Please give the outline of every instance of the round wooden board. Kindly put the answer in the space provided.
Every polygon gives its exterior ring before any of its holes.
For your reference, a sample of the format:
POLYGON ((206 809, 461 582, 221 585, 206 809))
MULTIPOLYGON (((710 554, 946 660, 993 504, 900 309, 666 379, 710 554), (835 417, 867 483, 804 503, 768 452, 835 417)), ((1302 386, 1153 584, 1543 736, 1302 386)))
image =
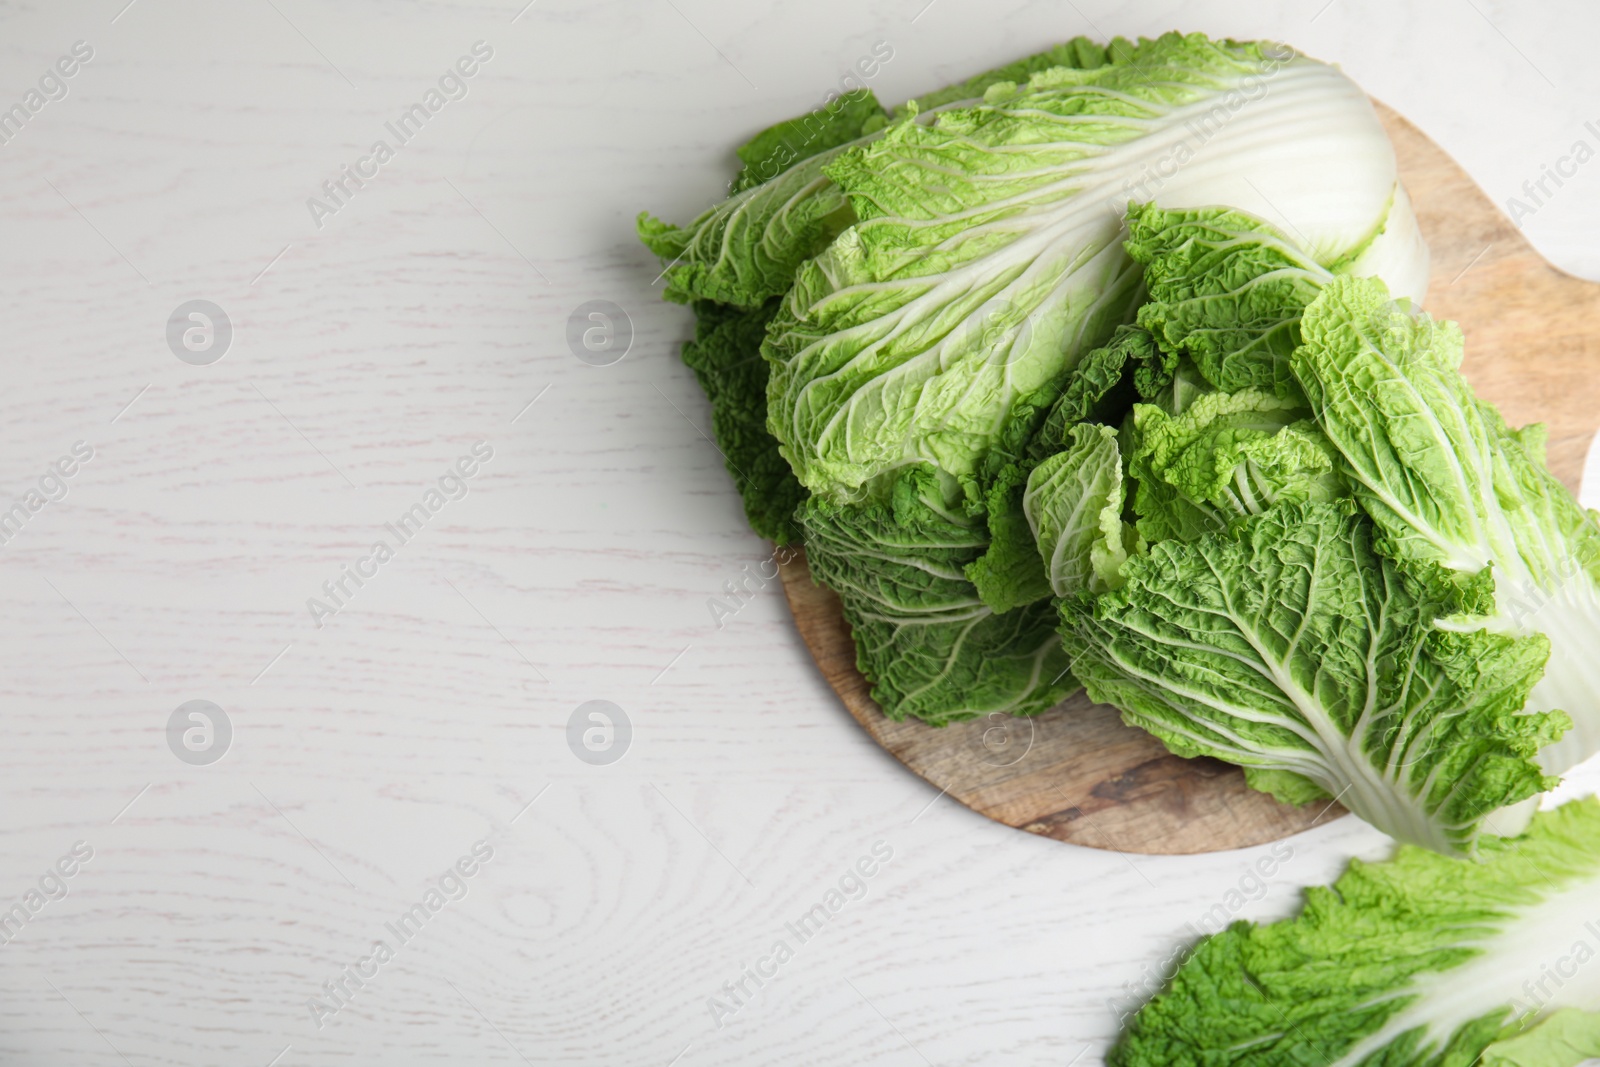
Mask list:
MULTIPOLYGON (((889 720, 871 699, 836 594, 812 583, 803 553, 782 567, 784 586, 797 626, 824 676, 861 727, 906 766, 965 805, 1006 825, 1080 845, 1138 853, 1187 854, 1227 850, 1278 840, 1345 813, 1325 803, 1294 809, 1246 787, 1241 771, 1215 760, 1173 757, 1154 737, 1124 724, 1110 706, 1092 704, 1081 692, 1032 720, 999 716, 941 727, 889 720)), ((1433 257, 1427 311, 1460 322, 1468 340, 1463 370, 1479 394, 1495 402, 1513 426, 1542 420, 1549 428, 1548 465, 1575 492, 1590 442, 1600 424, 1600 285, 1566 275, 1547 263, 1456 163, 1409 122, 1378 104, 1433 257)))

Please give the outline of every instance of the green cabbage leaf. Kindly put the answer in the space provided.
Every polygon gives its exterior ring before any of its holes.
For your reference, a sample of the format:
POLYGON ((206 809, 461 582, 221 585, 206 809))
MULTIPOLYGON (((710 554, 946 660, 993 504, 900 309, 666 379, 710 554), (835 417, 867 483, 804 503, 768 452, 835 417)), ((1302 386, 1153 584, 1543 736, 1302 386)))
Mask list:
POLYGON ((838 592, 857 647, 859 669, 872 685, 872 697, 893 720, 912 717, 937 725, 996 712, 1030 716, 1051 707, 1077 688, 1054 628, 1055 611, 1046 599, 1001 614, 984 602, 965 570, 987 550, 989 539, 985 520, 966 515, 955 492, 956 506, 949 505, 950 487, 929 468, 916 466, 901 474, 885 503, 841 504, 813 497, 798 510, 813 578, 838 592))
POLYGON ((1460 373, 1464 338, 1455 323, 1437 321, 1392 298, 1380 280, 1345 278, 1335 280, 1306 309, 1301 327, 1305 342, 1290 359, 1323 431, 1336 448, 1359 500, 1382 533, 1383 551, 1411 566, 1439 565, 1466 579, 1491 575, 1496 599, 1488 618, 1457 621, 1457 628, 1488 627, 1504 633, 1542 635, 1551 648, 1549 665, 1527 703, 1530 713, 1560 709, 1572 717, 1574 729, 1541 757, 1549 771, 1561 772, 1600 750, 1600 526, 1544 465, 1542 426, 1511 430, 1493 407, 1477 399, 1460 373))
POLYGON ((1480 609, 1485 591, 1459 586, 1439 569, 1409 574, 1375 550, 1373 524, 1347 500, 1334 503, 1284 503, 1192 541, 1166 540, 1122 566, 1120 588, 1097 596, 1081 595, 1061 601, 1063 644, 1091 699, 1119 707, 1125 721, 1154 733, 1178 756, 1213 756, 1243 767, 1252 784, 1294 804, 1327 796, 1397 839, 1446 853, 1471 854, 1493 815, 1553 787, 1535 757, 1571 723, 1562 713, 1519 714, 1543 668, 1550 643, 1540 635, 1516 637, 1481 630, 1455 634, 1435 627, 1436 619, 1480 609))
POLYGON ((1574 1067, 1600 1054, 1600 826, 1600 801, 1590 798, 1538 814, 1524 838, 1486 841, 1478 862, 1464 863, 1404 845, 1386 863, 1353 862, 1332 887, 1310 888, 1298 917, 1264 926, 1241 921, 1203 941, 1186 958, 1168 985, 1134 1017, 1106 1061, 1113 1067, 1574 1067))

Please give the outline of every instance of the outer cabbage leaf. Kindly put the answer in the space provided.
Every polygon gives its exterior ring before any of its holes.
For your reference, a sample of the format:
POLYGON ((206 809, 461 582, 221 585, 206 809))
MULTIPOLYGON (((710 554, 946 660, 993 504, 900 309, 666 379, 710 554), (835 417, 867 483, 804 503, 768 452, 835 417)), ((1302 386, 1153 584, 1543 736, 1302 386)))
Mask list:
POLYGON ((896 118, 902 118, 908 115, 981 99, 990 86, 1007 82, 1024 83, 1034 74, 1055 68, 1093 69, 1106 65, 1116 53, 1127 54, 1133 46, 1123 38, 1115 38, 1109 46, 1101 46, 1083 35, 1035 55, 995 68, 956 84, 916 98, 896 110, 896 118))
POLYGON ((1292 358, 1292 367, 1367 510, 1384 534, 1384 551, 1409 564, 1435 563, 1467 576, 1490 570, 1496 592, 1496 615, 1488 625, 1507 632, 1545 634, 1551 645, 1550 664, 1527 704, 1530 711, 1565 710, 1577 726, 1542 757, 1546 768, 1559 773, 1600 749, 1600 528, 1544 466, 1542 427, 1511 431, 1493 407, 1478 400, 1459 372, 1464 340, 1455 323, 1435 321, 1391 300, 1382 282, 1374 279, 1338 279, 1307 308, 1301 327, 1305 342, 1292 358))
POLYGON ((797 163, 765 183, 739 191, 680 229, 642 212, 637 221, 638 236, 653 253, 670 261, 664 272, 666 298, 673 301, 708 300, 754 308, 787 291, 800 264, 823 249, 855 219, 841 192, 822 172, 828 161, 842 149, 835 147, 797 163))
POLYGON ((859 668, 873 685, 872 696, 890 719, 915 717, 936 725, 996 712, 1029 715, 1048 709, 1078 686, 1068 673, 1068 662, 1053 632, 1053 608, 1047 599, 1000 615, 984 603, 963 570, 988 547, 985 524, 946 504, 949 488, 931 468, 916 467, 901 474, 884 504, 840 505, 814 497, 799 510, 812 577, 838 592, 856 644, 859 668))
POLYGON ((1600 1051, 1600 928, 1595 903, 1600 897, 1600 803, 1591 798, 1538 814, 1525 838, 1485 841, 1478 863, 1461 863, 1417 848, 1401 847, 1392 861, 1370 864, 1355 860, 1331 888, 1310 888, 1299 917, 1267 925, 1239 922, 1198 944, 1165 989, 1138 1013, 1107 1060, 1114 1067, 1561 1067, 1574 1067, 1600 1051))
MULTIPOLYGON (((838 98, 809 113, 768 128, 737 151, 745 165, 730 187, 731 196, 681 228, 641 213, 636 224, 640 238, 655 254, 670 262, 664 273, 667 299, 684 302, 700 298, 754 308, 787 291, 800 264, 820 251, 856 218, 838 188, 823 173, 827 164, 849 145, 869 142, 884 132, 886 114, 871 92, 864 89, 838 98)), ((1039 54, 985 73, 906 105, 914 112, 976 102, 992 84, 1019 80, 1034 72, 1055 67, 1098 66, 1105 62, 1105 50, 1081 37, 1039 54)))
POLYGON ((1244 767, 1277 772, 1251 782, 1289 799, 1304 799, 1310 788, 1282 789, 1287 775, 1295 775, 1399 840, 1450 853, 1471 853, 1487 816, 1554 786, 1535 763, 1535 754, 1571 723, 1560 713, 1518 715, 1542 668, 1549 645, 1544 638, 1439 631, 1433 621, 1474 606, 1442 573, 1410 575, 1374 551, 1371 523, 1347 504, 1284 504, 1192 542, 1165 541, 1124 565, 1125 586, 1111 593, 1062 601, 1062 635, 1075 672, 1093 699, 1121 708, 1125 721, 1154 733, 1178 756, 1210 755, 1244 767))
POLYGON ((761 132, 735 151, 744 166, 731 184, 730 191, 734 195, 773 179, 795 163, 849 143, 887 125, 888 114, 869 89, 859 89, 847 93, 804 115, 778 123, 761 132))
POLYGON ((890 473, 907 463, 929 462, 960 478, 977 468, 1015 401, 1071 366, 1134 313, 1140 274, 1120 245, 1122 216, 1141 168, 1191 134, 1187 125, 1221 107, 1231 118, 1159 190, 1160 202, 1181 208, 1262 195, 1283 208, 1314 254, 1337 258, 1370 244, 1395 194, 1393 153, 1364 96, 1335 69, 1261 46, 1170 35, 1141 43, 1097 70, 1049 69, 1024 85, 993 85, 980 105, 944 111, 928 124, 906 117, 876 139, 844 150, 825 167, 860 220, 799 270, 762 350, 775 367, 769 390, 769 424, 804 486, 837 500, 872 498, 890 473), (1290 105, 1304 93, 1320 99, 1319 122, 1308 125, 1290 105), (1338 197, 1309 176, 1338 173, 1338 197), (1253 100, 1228 113, 1229 94, 1253 100))
POLYGON ((1028 479, 1022 505, 1056 596, 1070 596, 1083 591, 1097 593, 1120 587, 1123 580, 1121 570, 1130 555, 1139 550, 1133 530, 1123 522, 1124 484, 1115 428, 1085 423, 1072 427, 1067 448, 1036 466, 1028 479))
POLYGON ((682 360, 691 368, 710 401, 713 436, 739 492, 749 524, 759 534, 782 545, 797 540, 800 532, 793 518, 795 509, 806 496, 766 427, 766 388, 769 369, 758 353, 767 323, 775 309, 775 302, 759 309, 745 310, 699 301, 695 306, 697 321, 695 338, 683 346, 682 360))

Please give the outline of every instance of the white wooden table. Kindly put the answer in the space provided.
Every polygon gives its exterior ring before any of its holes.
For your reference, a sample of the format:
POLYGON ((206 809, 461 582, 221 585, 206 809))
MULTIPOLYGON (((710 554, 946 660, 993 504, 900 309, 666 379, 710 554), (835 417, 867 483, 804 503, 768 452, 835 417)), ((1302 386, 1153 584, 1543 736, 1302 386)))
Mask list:
MULTIPOLYGON (((1525 6, 1470 0, 1411 4, 1398 20, 1379 0, 1130 5, 899 0, 867 15, 848 3, 301 0, 43 0, 0 7, 0 109, 19 102, 81 40, 93 52, 0 148, 1 511, 22 500, 24 521, 0 548, 1 910, 23 907, 0 948, 0 1063, 12 1065, 629 1064, 1095 1064, 1154 967, 1209 914, 1279 917, 1353 854, 1382 855, 1385 841, 1348 818, 1305 835, 1261 889, 1249 873, 1264 850, 1196 858, 1140 858, 1074 848, 996 826, 939 797, 871 745, 811 669, 773 582, 719 630, 705 603, 768 549, 745 528, 692 378, 675 356, 690 316, 658 301, 657 266, 631 235, 640 208, 682 221, 718 196, 741 136, 811 107, 880 40, 894 51, 871 84, 890 103, 1070 36, 1185 29, 1282 39, 1333 60, 1432 134, 1502 202, 1600 120, 1599 13, 1581 0, 1525 6), (635 337, 620 363, 591 367, 568 351, 567 317, 591 299, 625 308, 635 337), (568 717, 590 699, 624 708, 634 735, 620 762, 589 766, 568 750, 568 717), (191 299, 212 301, 233 327, 221 360, 180 361, 165 338, 168 315, 191 299), (168 747, 168 718, 191 699, 224 708, 233 735, 221 760, 189 763, 168 747), (493 453, 404 543, 387 529, 480 442, 493 453), (479 60, 402 145, 387 129, 481 41, 479 60), (789 928, 842 881, 852 896, 804 943, 789 928), (349 566, 369 574, 333 614, 307 609, 349 566), (327 212, 306 205, 346 165, 369 175, 327 212), (435 898, 428 890, 478 842, 483 861, 435 898), (94 454, 67 477, 45 475, 79 441, 94 454), (426 920, 404 942, 388 928, 418 903, 426 920)), ((1556 262, 1600 278, 1600 164, 1591 165, 1525 223, 1556 262)))

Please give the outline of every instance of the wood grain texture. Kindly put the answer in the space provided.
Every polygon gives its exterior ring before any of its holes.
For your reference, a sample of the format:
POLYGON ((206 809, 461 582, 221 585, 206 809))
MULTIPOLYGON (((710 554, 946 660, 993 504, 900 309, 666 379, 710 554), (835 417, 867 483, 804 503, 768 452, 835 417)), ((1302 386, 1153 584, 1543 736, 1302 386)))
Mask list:
MULTIPOLYGON (((1116 709, 1091 702, 1082 691, 1032 720, 998 715, 941 727, 887 718, 870 696, 870 685, 856 667, 855 649, 836 594, 812 583, 803 553, 782 567, 784 586, 799 631, 823 674, 857 722, 882 746, 916 773, 972 809, 1006 825, 1078 845, 1136 853, 1189 854, 1230 850, 1277 840, 1346 814, 1341 806, 1318 802, 1297 809, 1248 788, 1241 770, 1212 759, 1174 757, 1153 735, 1123 724, 1116 709)), ((1575 493, 1600 413, 1600 285, 1566 275, 1546 262, 1451 158, 1395 111, 1378 104, 1433 257, 1427 307, 1434 316, 1459 320, 1468 338, 1464 372, 1480 394, 1498 404, 1513 425, 1542 420, 1550 427, 1549 461, 1552 471, 1575 493)))

